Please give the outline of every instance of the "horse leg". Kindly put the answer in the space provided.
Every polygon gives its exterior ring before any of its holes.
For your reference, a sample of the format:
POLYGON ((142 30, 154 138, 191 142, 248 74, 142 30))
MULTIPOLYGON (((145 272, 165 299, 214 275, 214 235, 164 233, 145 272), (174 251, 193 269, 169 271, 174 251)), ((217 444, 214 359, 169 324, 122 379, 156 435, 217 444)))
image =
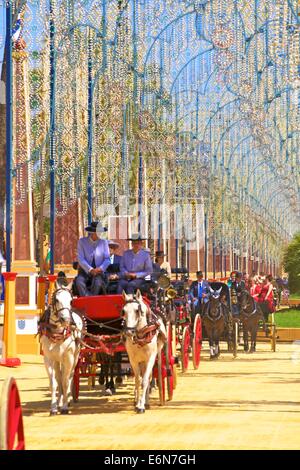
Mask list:
POLYGON ((116 384, 122 384, 123 381, 122 376, 122 371, 121 366, 122 356, 120 352, 118 354, 117 352, 115 357, 116 363, 116 378, 115 380, 116 384))
POLYGON ((63 405, 61 409, 61 414, 68 414, 68 401, 70 389, 70 379, 71 375, 74 365, 74 356, 72 352, 73 351, 67 351, 69 352, 65 354, 61 372, 61 377, 63 393, 63 405))
POLYGON ((137 408, 137 404, 139 403, 140 393, 140 369, 139 364, 135 364, 134 367, 131 363, 132 370, 133 369, 135 380, 135 388, 134 395, 135 393, 134 404, 136 410, 137 408))
POLYGON ((257 326, 254 324, 253 323, 251 330, 251 346, 250 353, 255 352, 256 346, 256 340, 257 330, 257 326))
POLYGON ((114 376, 114 363, 113 358, 111 355, 109 358, 109 365, 110 375, 109 388, 111 389, 112 393, 115 393, 114 376))
POLYGON ((156 354, 152 354, 149 359, 148 363, 142 368, 144 369, 142 375, 142 392, 141 397, 138 404, 138 408, 137 412, 140 413, 144 413, 145 411, 145 404, 147 391, 149 388, 150 378, 154 365, 156 357, 156 354))
POLYGON ((212 336, 209 337, 210 354, 210 359, 214 359, 214 344, 212 336))
POLYGON ((55 372, 54 361, 49 360, 44 354, 44 361, 46 369, 48 374, 49 380, 50 389, 51 397, 51 404, 50 415, 54 415, 58 414, 57 399, 56 395, 57 389, 57 382, 55 372))
POLYGON ((249 349, 248 334, 248 329, 246 325, 246 323, 244 323, 243 326, 243 334, 244 346, 244 350, 246 353, 249 349))

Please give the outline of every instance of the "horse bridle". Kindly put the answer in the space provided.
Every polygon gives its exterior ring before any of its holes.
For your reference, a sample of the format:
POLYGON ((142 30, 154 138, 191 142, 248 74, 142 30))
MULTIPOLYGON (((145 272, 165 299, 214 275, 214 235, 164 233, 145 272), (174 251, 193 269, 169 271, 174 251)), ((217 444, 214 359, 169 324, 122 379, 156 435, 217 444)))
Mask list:
MULTIPOLYGON (((255 304, 255 300, 251 297, 252 302, 253 300, 254 310, 250 313, 246 312, 246 310, 250 305, 251 304, 247 302, 246 306, 241 308, 243 311, 245 316, 249 317, 253 315, 257 312, 257 309, 255 304)), ((242 295, 242 294, 243 293, 239 294, 242 295)))
MULTIPOLYGON (((56 308, 55 301, 55 295, 60 291, 64 291, 64 292, 68 289, 65 289, 61 287, 62 288, 59 288, 53 292, 51 302, 51 307, 55 316, 59 319, 55 320, 54 319, 54 323, 62 323, 60 316, 59 318, 59 313, 64 310, 68 310, 69 313, 72 320, 73 320, 72 315, 72 309, 67 307, 63 307, 59 309, 56 308)), ((73 295, 71 291, 69 289, 68 291, 71 296, 71 302, 73 299, 73 295)))
POLYGON ((125 333, 130 331, 134 333, 138 330, 137 329, 136 327, 129 327, 125 326, 125 320, 124 318, 125 312, 124 308, 127 304, 132 303, 137 303, 138 305, 138 312, 140 316, 142 312, 142 308, 141 304, 136 297, 131 298, 133 299, 126 300, 121 312, 121 317, 123 318, 122 323, 123 330, 125 333))

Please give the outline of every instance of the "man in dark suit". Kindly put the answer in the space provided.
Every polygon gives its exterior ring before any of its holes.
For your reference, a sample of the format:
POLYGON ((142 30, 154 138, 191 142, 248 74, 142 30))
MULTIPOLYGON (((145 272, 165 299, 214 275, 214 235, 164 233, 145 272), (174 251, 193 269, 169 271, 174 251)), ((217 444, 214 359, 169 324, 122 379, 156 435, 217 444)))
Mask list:
POLYGON ((195 315, 198 313, 202 314, 204 306, 209 300, 209 285, 207 281, 203 279, 203 275, 202 271, 197 271, 196 276, 197 274, 197 281, 192 282, 189 291, 189 298, 195 315))
POLYGON ((119 243, 112 240, 108 241, 110 256, 110 264, 107 268, 106 272, 107 292, 109 294, 115 294, 117 291, 118 282, 120 278, 120 264, 123 257, 116 253, 119 247, 119 243))

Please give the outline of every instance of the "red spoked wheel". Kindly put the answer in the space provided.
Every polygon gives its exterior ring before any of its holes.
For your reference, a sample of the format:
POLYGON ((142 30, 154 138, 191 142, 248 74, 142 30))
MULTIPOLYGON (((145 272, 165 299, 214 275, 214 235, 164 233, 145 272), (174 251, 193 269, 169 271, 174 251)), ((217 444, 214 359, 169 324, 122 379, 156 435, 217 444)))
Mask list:
POLYGON ((18 388, 14 378, 10 376, 4 383, 1 396, 0 409, 0 450, 25 450, 25 444, 23 424, 22 411, 18 388))
POLYGON ((157 379, 159 392, 159 398, 160 404, 162 407, 165 403, 166 399, 166 388, 165 383, 167 376, 166 358, 165 355, 163 348, 159 354, 160 354, 160 362, 157 357, 155 365, 153 369, 153 378, 157 379))
POLYGON ((174 378, 176 372, 175 371, 175 359, 173 353, 172 329, 172 326, 169 322, 166 329, 167 331, 167 341, 165 345, 166 366, 167 374, 167 381, 168 401, 172 400, 173 396, 173 392, 176 385, 174 378))
POLYGON ((189 326, 185 326, 183 331, 181 343, 181 358, 182 372, 186 372, 188 368, 189 362, 189 358, 190 338, 190 328, 189 326))
POLYGON ((193 338, 192 351, 193 363, 194 369, 198 369, 200 362, 201 353, 202 345, 202 324, 201 317, 198 313, 195 317, 193 329, 193 338))
POLYGON ((78 402, 80 390, 80 358, 75 368, 72 385, 72 395, 73 401, 74 403, 78 402))

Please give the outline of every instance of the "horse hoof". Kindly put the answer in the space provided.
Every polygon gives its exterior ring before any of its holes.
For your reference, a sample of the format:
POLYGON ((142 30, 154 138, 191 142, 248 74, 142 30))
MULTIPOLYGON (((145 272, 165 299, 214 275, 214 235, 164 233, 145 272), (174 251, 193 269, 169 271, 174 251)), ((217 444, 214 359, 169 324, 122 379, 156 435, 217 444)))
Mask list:
POLYGON ((112 396, 113 394, 112 390, 109 388, 108 387, 105 391, 105 395, 108 396, 112 396))
POLYGON ((137 408, 136 410, 137 414, 140 414, 145 413, 145 409, 137 408))
POLYGON ((58 415, 58 411, 56 410, 51 410, 50 412, 50 416, 54 416, 58 415))
POLYGON ((60 415, 65 415, 69 414, 69 410, 67 409, 62 409, 60 413, 62 414, 60 415))

